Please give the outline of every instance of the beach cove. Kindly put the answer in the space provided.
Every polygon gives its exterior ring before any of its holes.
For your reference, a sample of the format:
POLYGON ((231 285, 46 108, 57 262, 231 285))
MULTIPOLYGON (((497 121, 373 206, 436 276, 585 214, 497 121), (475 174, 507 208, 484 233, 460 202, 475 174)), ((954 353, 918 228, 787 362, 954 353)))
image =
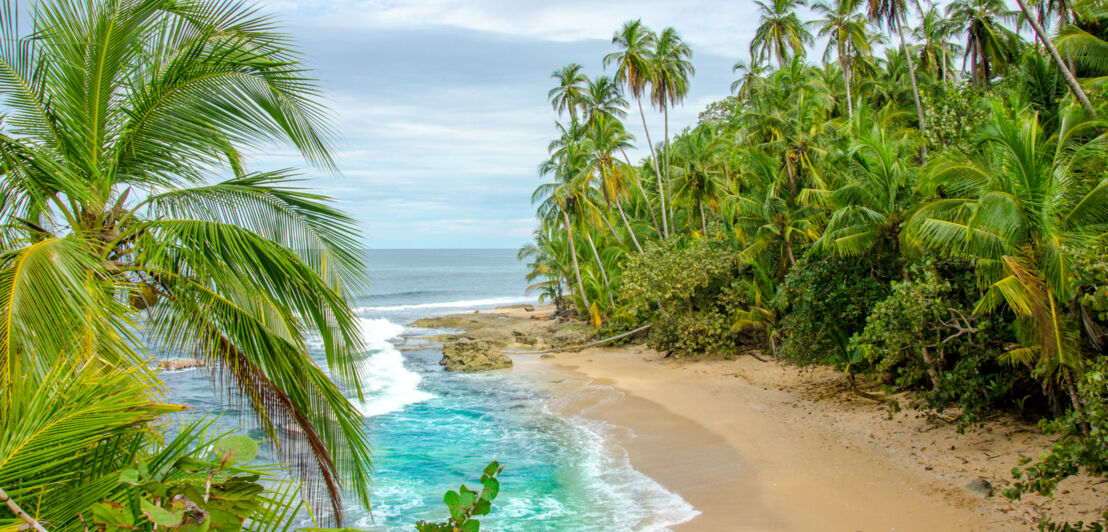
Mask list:
MULTIPOLYGON (((1013 502, 999 495, 1020 455, 1032 455, 1051 441, 1032 424, 1004 418, 958 435, 955 426, 908 409, 892 415, 886 405, 850 394, 841 375, 826 368, 800 369, 745 356, 715 360, 673 360, 644 346, 634 344, 537 355, 513 355, 515 366, 504 373, 535 377, 549 390, 556 413, 598 420, 611 426, 609 445, 625 448, 633 467, 684 498, 699 514, 673 530, 1030 530, 1042 512, 1075 520, 1096 514, 1105 494, 1101 480, 1079 476, 1062 484, 1063 500, 1027 497, 1013 502), (995 495, 983 498, 964 487, 979 478, 992 484, 995 495)), ((442 318, 478 324, 476 337, 510 334, 515 330, 537 331, 536 320, 551 309, 512 307, 442 318)))

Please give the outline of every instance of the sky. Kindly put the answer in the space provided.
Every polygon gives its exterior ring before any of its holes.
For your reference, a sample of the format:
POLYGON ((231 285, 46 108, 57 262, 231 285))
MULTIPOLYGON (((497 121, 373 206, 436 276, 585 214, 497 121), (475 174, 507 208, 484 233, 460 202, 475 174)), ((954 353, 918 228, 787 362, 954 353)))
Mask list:
MULTIPOLYGON (((758 20, 752 0, 708 1, 450 0, 272 0, 262 4, 300 44, 307 64, 320 80, 340 136, 334 149, 339 175, 304 169, 311 187, 339 199, 343 208, 362 223, 369 248, 516 248, 524 244, 537 224, 529 196, 542 181, 536 170, 554 133, 555 115, 547 99, 553 71, 572 61, 582 64, 589 76, 603 74, 602 58, 613 50, 610 37, 625 21, 638 18, 654 30, 673 25, 692 48, 695 72, 686 104, 670 112, 670 134, 693 124, 706 105, 728 95, 735 61, 745 57, 758 20)), ((254 155, 250 164, 258 170, 304 166, 294 151, 269 148, 254 155)), ((655 142, 662 138, 662 116, 647 108, 648 124, 655 142)), ((642 127, 637 114, 628 115, 626 124, 644 149, 642 127)))

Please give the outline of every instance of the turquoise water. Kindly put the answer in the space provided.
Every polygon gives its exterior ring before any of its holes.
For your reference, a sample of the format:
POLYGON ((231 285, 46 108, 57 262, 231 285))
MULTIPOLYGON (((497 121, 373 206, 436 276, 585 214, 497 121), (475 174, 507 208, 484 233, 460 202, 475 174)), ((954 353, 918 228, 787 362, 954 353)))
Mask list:
MULTIPOLYGON (((441 354, 436 344, 422 350, 400 352, 389 340, 431 332, 405 326, 417 318, 534 301, 525 291, 524 269, 511 250, 375 250, 366 255, 373 288, 355 301, 372 354, 366 359, 366 401, 358 405, 365 416, 365 427, 374 445, 373 516, 353 506, 347 510, 351 527, 376 531, 411 530, 416 519, 438 520, 447 515, 441 494, 463 482, 472 487, 485 463, 498 459, 505 467, 501 479, 502 491, 481 529, 534 531, 589 530, 660 530, 693 517, 696 513, 681 498, 632 468, 623 449, 609 442, 615 428, 577 416, 566 417, 552 413, 552 403, 567 398, 551 396, 540 375, 506 371, 477 374, 446 373, 438 364, 441 354)), ((173 400, 187 403, 200 412, 224 412, 223 423, 245 423, 246 412, 228 407, 215 396, 203 369, 166 374, 173 400)))

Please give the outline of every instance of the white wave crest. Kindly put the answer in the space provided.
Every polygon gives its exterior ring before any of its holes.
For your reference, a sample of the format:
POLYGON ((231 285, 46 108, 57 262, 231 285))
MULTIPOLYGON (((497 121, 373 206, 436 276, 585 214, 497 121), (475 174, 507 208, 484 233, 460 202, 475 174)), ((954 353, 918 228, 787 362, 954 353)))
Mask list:
POLYGON ((443 302, 389 306, 372 306, 356 308, 356 312, 376 311, 374 312, 427 309, 472 309, 513 304, 524 304, 537 302, 533 297, 501 297, 443 302))
POLYGON ((360 318, 364 337, 372 354, 362 362, 362 370, 366 380, 362 384, 365 400, 356 405, 364 416, 369 417, 377 416, 397 411, 410 404, 421 402, 436 397, 418 388, 422 379, 420 375, 405 368, 403 354, 388 341, 403 333, 404 327, 384 319, 372 319, 360 318))

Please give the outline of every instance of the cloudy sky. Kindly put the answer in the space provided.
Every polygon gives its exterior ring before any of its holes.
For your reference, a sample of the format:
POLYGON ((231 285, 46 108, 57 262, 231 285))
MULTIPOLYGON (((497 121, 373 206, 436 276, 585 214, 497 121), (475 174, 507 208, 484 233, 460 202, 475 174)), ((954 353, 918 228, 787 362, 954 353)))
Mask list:
MULTIPOLYGON (((540 182, 536 170, 553 135, 555 117, 546 98, 552 71, 570 62, 582 63, 590 75, 602 74, 602 57, 612 50, 611 35, 625 20, 640 18, 654 30, 672 24, 693 48, 696 72, 687 104, 671 113, 671 132, 694 123, 704 106, 727 95, 732 78, 730 66, 745 54, 757 19, 752 1, 612 1, 602 2, 572 0, 274 0, 264 4, 299 41, 327 92, 341 136, 336 154, 341 176, 313 176, 311 185, 344 201, 344 207, 365 225, 367 245, 374 248, 514 248, 525 242, 536 225, 529 195, 540 182)), ((272 151, 256 156, 255 167, 283 167, 300 165, 292 152, 272 151)), ((661 138, 661 118, 647 111, 654 139, 661 138)), ((638 137, 643 137, 637 114, 627 128, 638 137)))

